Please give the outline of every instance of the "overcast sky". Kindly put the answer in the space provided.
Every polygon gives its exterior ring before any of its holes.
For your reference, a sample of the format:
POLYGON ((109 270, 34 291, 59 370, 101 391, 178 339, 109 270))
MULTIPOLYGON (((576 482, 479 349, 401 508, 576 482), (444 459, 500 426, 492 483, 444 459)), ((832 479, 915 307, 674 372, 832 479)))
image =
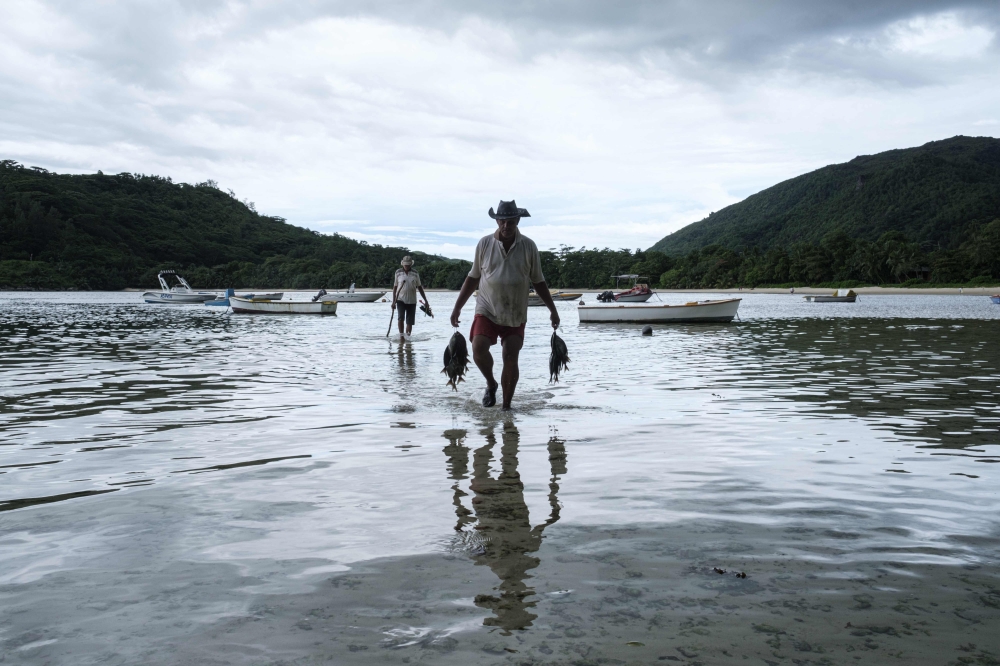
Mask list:
POLYGON ((521 226, 542 247, 647 247, 666 234, 783 179, 862 155, 958 135, 1000 137, 1000 3, 884 0, 669 1, 493 2, 466 0, 219 2, 208 0, 103 2, 3 0, 0 4, 0 157, 63 172, 137 172, 193 183, 213 179, 266 214, 280 215, 296 225, 468 259, 478 237, 492 230, 487 208, 512 197, 533 214, 521 226))

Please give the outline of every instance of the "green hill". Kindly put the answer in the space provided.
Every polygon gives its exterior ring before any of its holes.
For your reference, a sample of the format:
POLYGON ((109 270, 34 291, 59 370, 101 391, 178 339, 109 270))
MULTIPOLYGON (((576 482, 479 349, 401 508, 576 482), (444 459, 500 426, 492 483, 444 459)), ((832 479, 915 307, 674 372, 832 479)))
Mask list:
POLYGON ((7 161, 0 161, 0 288, 34 288, 119 289, 129 287, 157 287, 156 271, 167 268, 179 269, 195 287, 345 288, 352 282, 365 287, 390 285, 402 254, 414 254, 425 285, 458 289, 470 264, 411 252, 404 248, 370 245, 337 235, 329 236, 288 224, 281 218, 262 215, 210 182, 193 185, 172 183, 169 178, 129 174, 64 175, 7 161))
POLYGON ((928 250, 958 248, 977 229, 1000 216, 1000 138, 958 136, 950 139, 928 143, 918 148, 902 149, 856 158, 847 163, 828 166, 778 184, 719 211, 660 240, 651 249, 677 257, 713 245, 731 249, 754 248, 765 250, 790 247, 799 243, 815 244, 834 234, 872 242, 894 231, 928 250))

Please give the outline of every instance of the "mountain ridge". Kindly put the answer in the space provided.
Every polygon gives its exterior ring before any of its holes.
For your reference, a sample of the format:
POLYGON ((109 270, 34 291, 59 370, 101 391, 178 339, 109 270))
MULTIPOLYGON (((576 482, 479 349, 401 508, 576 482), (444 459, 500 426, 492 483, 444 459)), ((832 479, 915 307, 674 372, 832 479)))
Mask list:
POLYGON ((730 249, 788 247, 797 243, 817 243, 830 234, 843 233, 860 240, 875 240, 886 233, 897 232, 930 249, 956 249, 972 230, 1000 216, 1000 138, 958 136, 910 148, 896 149, 872 155, 862 155, 844 163, 830 165, 781 182, 695 222, 661 239, 649 249, 677 257, 715 244, 730 249))
POLYGON ((425 286, 452 288, 464 278, 468 263, 395 247, 368 244, 338 235, 326 235, 289 224, 283 218, 258 214, 251 203, 239 201, 232 192, 223 192, 211 181, 195 184, 175 183, 169 178, 136 174, 61 174, 3 159, 0 163, 0 288, 83 289, 119 289, 129 287, 157 287, 156 272, 169 267, 181 271, 195 287, 288 287, 293 288, 346 287, 353 281, 360 287, 388 286, 403 254, 416 257, 425 286))

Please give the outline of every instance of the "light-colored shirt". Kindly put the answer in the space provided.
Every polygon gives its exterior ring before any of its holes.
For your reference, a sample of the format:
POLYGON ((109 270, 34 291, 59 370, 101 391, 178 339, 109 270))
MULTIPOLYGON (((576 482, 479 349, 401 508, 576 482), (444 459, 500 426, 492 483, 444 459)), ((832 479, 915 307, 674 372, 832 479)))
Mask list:
POLYGON ((397 294, 397 299, 404 304, 417 304, 417 288, 422 286, 419 276, 416 271, 412 269, 408 272, 401 268, 396 270, 394 287, 398 287, 397 294))
POLYGON ((473 265, 468 277, 480 279, 475 313, 483 315, 495 323, 504 326, 519 326, 527 321, 527 314, 529 290, 533 284, 544 282, 539 252, 534 242, 516 230, 515 241, 507 252, 496 233, 482 238, 477 245, 473 265))

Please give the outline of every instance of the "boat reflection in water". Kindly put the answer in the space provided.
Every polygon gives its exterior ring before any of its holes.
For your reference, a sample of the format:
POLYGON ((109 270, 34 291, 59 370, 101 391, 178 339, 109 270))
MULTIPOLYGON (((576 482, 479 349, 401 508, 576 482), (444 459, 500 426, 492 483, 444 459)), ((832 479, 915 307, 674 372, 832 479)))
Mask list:
POLYGON ((444 448, 453 485, 453 501, 458 519, 455 530, 461 533, 464 547, 473 554, 476 565, 487 565, 500 579, 498 594, 480 594, 475 597, 475 605, 493 612, 495 616, 484 618, 484 625, 500 627, 504 634, 529 627, 537 616, 528 610, 535 606, 534 591, 525 581, 531 578, 529 571, 539 566, 540 560, 532 554, 540 549, 544 529, 559 520, 560 510, 557 498, 559 476, 566 473, 566 453, 563 441, 553 437, 547 442, 550 467, 549 499, 550 511, 548 519, 532 528, 518 468, 519 433, 513 423, 505 423, 501 437, 499 474, 494 478, 490 476, 490 468, 497 442, 495 428, 489 427, 481 431, 486 443, 472 451, 471 510, 464 505, 462 498, 469 495, 461 489, 461 482, 468 477, 470 449, 465 443, 467 433, 463 430, 450 430, 443 433, 450 443, 444 448))

